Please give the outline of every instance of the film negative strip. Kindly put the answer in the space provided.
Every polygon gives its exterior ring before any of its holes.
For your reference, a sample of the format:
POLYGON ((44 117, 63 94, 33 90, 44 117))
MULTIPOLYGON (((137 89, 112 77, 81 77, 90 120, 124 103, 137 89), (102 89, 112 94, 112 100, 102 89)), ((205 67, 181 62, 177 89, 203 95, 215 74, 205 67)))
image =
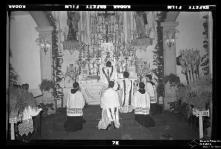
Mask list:
POLYGON ((43 4, 33 5, 27 4, 23 5, 13 4, 8 4, 7 6, 7 10, 14 10, 12 11, 21 10, 19 11, 28 10, 33 10, 31 11, 38 10, 43 10, 47 11, 51 10, 58 11, 138 11, 142 10, 155 11, 208 11, 215 10, 216 6, 217 5, 164 5, 166 4, 158 5, 151 4, 149 5, 90 5, 70 4, 43 4))
MULTIPOLYGON (((29 4, 15 4, 11 3, 6 5, 6 11, 10 13, 9 17, 13 17, 14 14, 18 15, 23 13, 30 13, 39 27, 51 25, 50 18, 52 16, 59 18, 58 11, 63 12, 79 12, 80 16, 79 22, 82 24, 77 26, 83 36, 79 36, 80 33, 76 33, 74 29, 72 31, 72 37, 68 35, 68 31, 64 32, 64 38, 76 38, 79 42, 84 42, 88 45, 92 45, 90 49, 82 50, 85 56, 90 58, 90 53, 100 53, 95 49, 98 46, 97 41, 102 42, 113 42, 115 47, 117 47, 119 43, 124 43, 130 40, 137 39, 136 44, 151 44, 153 41, 148 39, 154 37, 157 33, 155 25, 157 20, 160 19, 155 15, 161 14, 165 15, 163 21, 159 23, 158 29, 162 27, 168 30, 163 33, 168 35, 164 37, 162 34, 161 40, 166 39, 165 45, 168 49, 167 57, 168 61, 164 61, 164 71, 173 71, 172 68, 165 69, 169 64, 170 59, 168 58, 171 53, 170 48, 177 44, 174 41, 174 34, 177 33, 173 28, 178 25, 175 20, 180 14, 184 13, 188 15, 188 12, 192 13, 200 13, 203 17, 205 13, 211 12, 214 23, 216 20, 216 5, 209 4, 197 5, 188 4, 180 5, 169 5, 164 4, 160 5, 149 4, 145 5, 129 5, 108 5, 102 4, 98 5, 88 4, 89 5, 72 3, 62 4, 39 4, 35 5, 29 4), (113 22, 121 21, 125 23, 113 24, 105 22, 105 18, 113 19, 113 22), (101 32, 105 30, 104 36, 100 37, 100 35, 95 35, 95 32, 101 32), (101 16, 101 24, 95 22, 100 19, 93 19, 98 16, 101 16), (120 34, 122 38, 116 38, 116 32, 120 34), (44 17, 47 16, 48 22, 44 24, 44 17), (117 32, 117 28, 123 28, 121 32, 117 32), (93 18, 88 20, 81 17, 90 17, 93 18), (140 33, 136 34, 130 30, 135 30, 140 33), (46 14, 51 11, 51 16, 46 14), (149 12, 157 12, 155 13, 147 13, 149 12), (141 28, 137 26, 141 24, 141 28), (140 37, 144 37, 144 39, 138 38, 140 37), (117 26, 115 29, 113 25, 117 26), (89 23, 91 28, 88 27, 89 23), (93 28, 97 25, 96 29, 93 28), (142 12, 140 13, 134 13, 136 12, 142 12), (116 14, 120 12, 120 15, 116 14), (146 34, 143 34, 144 30, 146 34), (148 41, 146 38, 147 35, 148 41)), ((83 138, 83 140, 74 140, 68 141, 64 139, 59 140, 47 140, 36 142, 43 145, 61 145, 61 142, 64 142, 64 145, 71 145, 88 146, 92 145, 101 146, 133 146, 137 145, 146 146, 178 146, 193 147, 189 145, 190 141, 162 141, 163 139, 159 137, 154 139, 160 139, 155 141, 145 140, 145 137, 141 140, 134 138, 133 135, 127 135, 121 134, 122 130, 119 129, 118 137, 105 140, 106 138, 96 140, 96 137, 88 136, 91 138, 83 138)), ((53 30, 49 28, 38 29, 39 34, 46 37, 45 33, 53 30)), ((43 73, 42 72, 48 69, 47 65, 42 65, 43 69, 41 70, 42 76, 47 76, 47 72, 43 73)), ((42 57, 46 58, 47 54, 47 46, 43 51, 42 57)), ((57 62, 55 59, 50 66, 57 62)), ((54 26, 60 27, 58 22, 54 26)), ((48 44, 54 42, 49 40, 48 44)), ((172 59, 171 62, 176 61, 176 59, 172 59)), ((58 41, 62 46, 63 42, 58 41)), ((94 128, 89 129, 97 129, 94 124, 94 128)), ((58 27, 57 32, 61 31, 58 27)), ((75 25, 73 21, 71 25, 75 25)), ((176 68, 176 64, 172 65, 176 68)), ((84 75, 87 75, 87 70, 84 75)), ((56 69, 55 75, 58 71, 56 69)), ((56 80, 59 84, 57 77, 56 80)), ((9 46, 11 44, 9 40, 9 46)), ((140 71, 142 77, 142 71, 140 71)), ((59 97, 59 99, 64 97, 59 97)))

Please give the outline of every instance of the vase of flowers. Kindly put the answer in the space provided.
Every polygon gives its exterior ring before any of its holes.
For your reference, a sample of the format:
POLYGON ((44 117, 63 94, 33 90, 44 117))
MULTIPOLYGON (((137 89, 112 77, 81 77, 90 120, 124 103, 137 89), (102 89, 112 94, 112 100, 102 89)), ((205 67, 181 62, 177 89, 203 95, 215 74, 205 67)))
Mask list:
POLYGON ((181 100, 181 101, 193 106, 199 110, 206 110, 206 104, 208 104, 212 98, 212 83, 211 79, 205 77, 203 78, 202 76, 202 78, 187 85, 183 85, 183 84, 178 85, 178 88, 176 92, 177 98, 177 99, 181 100))

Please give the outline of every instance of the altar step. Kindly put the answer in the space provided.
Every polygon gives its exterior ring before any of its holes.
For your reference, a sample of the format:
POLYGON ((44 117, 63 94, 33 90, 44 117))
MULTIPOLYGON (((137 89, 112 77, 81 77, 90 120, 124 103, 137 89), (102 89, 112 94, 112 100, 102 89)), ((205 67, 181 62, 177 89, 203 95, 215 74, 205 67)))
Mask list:
POLYGON ((92 80, 88 81, 84 81, 80 82, 82 88, 82 92, 86 100, 86 103, 89 105, 99 105, 100 103, 100 94, 102 87, 103 89, 103 84, 100 82, 92 80))

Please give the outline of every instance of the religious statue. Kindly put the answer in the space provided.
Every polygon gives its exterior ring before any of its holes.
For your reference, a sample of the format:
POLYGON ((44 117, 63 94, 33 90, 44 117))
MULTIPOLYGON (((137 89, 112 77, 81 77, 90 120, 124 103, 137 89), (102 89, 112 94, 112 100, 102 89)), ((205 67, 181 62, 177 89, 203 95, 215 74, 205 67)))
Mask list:
POLYGON ((97 66, 95 61, 93 61, 92 76, 93 75, 97 75, 97 66))
POLYGON ((132 67, 133 65, 134 56, 132 50, 131 52, 130 50, 128 59, 129 61, 129 67, 132 67))
POLYGON ((137 29, 138 37, 139 38, 143 38, 147 37, 146 32, 145 25, 146 25, 148 24, 147 19, 145 12, 139 11, 135 13, 136 28, 137 29))
POLYGON ((145 61, 144 60, 142 69, 143 75, 149 74, 147 73, 150 73, 150 63, 147 63, 147 61, 145 61))
POLYGON ((68 11, 67 14, 67 24, 69 27, 68 35, 67 40, 77 40, 76 33, 77 35, 78 29, 78 23, 80 19, 80 16, 78 12, 74 12, 68 11))

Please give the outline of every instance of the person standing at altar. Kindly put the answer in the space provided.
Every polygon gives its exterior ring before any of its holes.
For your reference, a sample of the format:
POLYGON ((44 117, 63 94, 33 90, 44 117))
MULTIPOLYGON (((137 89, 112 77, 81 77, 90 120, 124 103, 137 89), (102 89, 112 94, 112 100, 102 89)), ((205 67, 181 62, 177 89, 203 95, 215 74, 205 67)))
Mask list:
POLYGON ((101 103, 100 105, 102 109, 102 117, 98 124, 98 129, 107 129, 112 125, 110 124, 114 124, 115 129, 120 127, 119 116, 119 109, 120 105, 118 97, 118 94, 114 87, 115 87, 115 83, 114 81, 110 81, 109 84, 108 89, 106 89, 101 97, 101 103))
POLYGON ((106 64, 107 65, 101 68, 102 69, 101 72, 101 80, 105 85, 107 89, 110 80, 114 80, 118 79, 116 77, 116 71, 111 62, 109 61, 107 61, 106 64))
POLYGON ((121 104, 120 112, 125 113, 132 112, 131 101, 133 94, 133 88, 132 90, 133 85, 133 81, 131 80, 129 80, 129 73, 125 71, 123 74, 124 79, 121 82, 120 86, 122 91, 121 104))
POLYGON ((67 100, 67 119, 64 125, 64 127, 67 132, 72 131, 72 132, 74 131, 81 130, 83 127, 84 120, 83 117, 83 109, 85 105, 85 101, 81 92, 79 89, 79 83, 75 82, 73 85, 73 89, 69 92, 67 100))
POLYGON ((142 82, 140 82, 139 85, 139 90, 135 92, 134 97, 132 101, 132 105, 134 110, 135 116, 135 120, 140 124, 145 127, 151 127, 155 126, 155 122, 154 121, 150 116, 150 97, 148 93, 145 89, 145 84, 142 82))

